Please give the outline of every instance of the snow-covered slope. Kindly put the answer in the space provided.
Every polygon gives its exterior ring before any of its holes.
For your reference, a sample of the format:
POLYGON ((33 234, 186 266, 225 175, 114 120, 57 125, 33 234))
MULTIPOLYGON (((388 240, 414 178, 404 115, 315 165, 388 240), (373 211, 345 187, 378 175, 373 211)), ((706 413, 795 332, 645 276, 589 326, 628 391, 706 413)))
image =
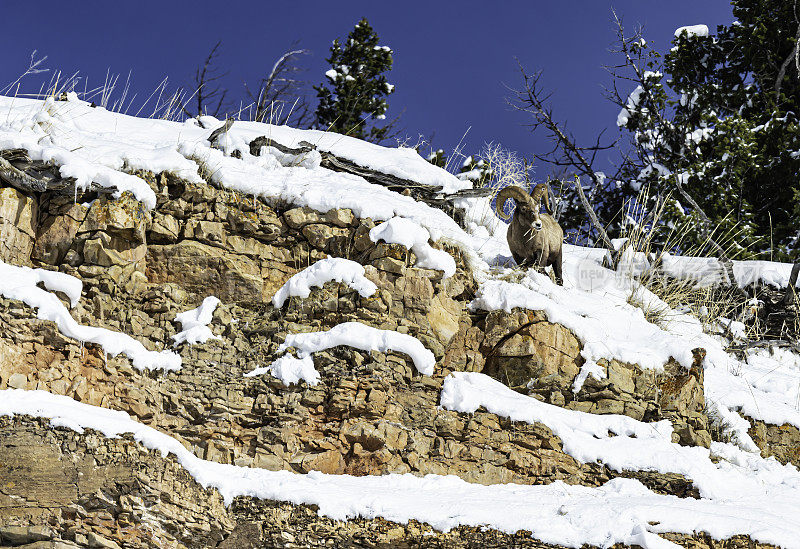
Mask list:
MULTIPOLYGON (((602 359, 637 364, 645 369, 661 370, 670 358, 688 369, 694 360, 693 348, 705 348, 705 395, 709 413, 736 445, 715 443, 711 450, 673 445, 669 422, 643 423, 624 416, 595 416, 548 405, 518 394, 480 374, 453 374, 442 387, 441 406, 469 414, 481 407, 512 420, 546 424, 563 440, 565 451, 581 462, 600 461, 615 470, 644 470, 682 474, 694 481, 703 499, 694 500, 654 494, 635 480, 616 479, 598 488, 552 484, 548 486, 474 485, 454 477, 398 475, 360 478, 312 473, 304 475, 219 464, 199 459, 170 436, 135 422, 125 414, 87 405, 47 393, 8 390, 0 393, 0 414, 24 414, 51 418, 53 425, 75 429, 94 428, 112 437, 129 431, 146 446, 173 454, 202 485, 217 487, 229 502, 237 494, 319 505, 321 513, 336 518, 381 516, 395 521, 421 520, 444 530, 461 524, 486 525, 508 532, 526 528, 542 541, 574 547, 620 543, 657 547, 672 546, 655 533, 704 531, 719 539, 740 533, 785 547, 800 547, 800 474, 795 467, 760 457, 742 414, 771 424, 800 426, 800 358, 792 352, 752 352, 744 362, 726 352, 724 339, 706 334, 697 319, 675 312, 666 326, 652 325, 630 299, 660 307, 667 306, 623 272, 602 268, 603 250, 565 246, 563 288, 542 274, 511 269, 504 225, 493 216, 489 199, 461 199, 458 204, 466 210, 467 231, 441 211, 353 175, 323 169, 314 153, 298 162, 272 148, 251 156, 249 143, 262 135, 290 147, 304 141, 364 166, 456 192, 466 184, 426 162, 412 150, 383 148, 340 135, 237 121, 215 149, 206 139, 220 122, 204 116, 205 130, 195 121, 180 123, 131 117, 92 107, 72 96, 65 101, 0 98, 0 149, 25 148, 33 158, 51 162, 83 188, 93 184, 129 191, 150 209, 156 207, 156 194, 134 170, 168 171, 190 182, 213 184, 273 202, 278 200, 324 212, 341 207, 379 223, 369 235, 373 241, 399 242, 414 250, 419 266, 441 270, 444 280, 456 274, 456 260, 429 244, 440 239, 461 248, 479 285, 471 309, 487 311, 519 308, 543 311, 547 318, 570 329, 581 343, 585 364, 573 387, 576 393, 589 375, 604 377, 602 359)), ((5 298, 24 301, 71 339, 99 343, 109 354, 124 353, 140 368, 179 370, 181 358, 170 351, 149 351, 135 337, 78 324, 53 292, 66 293, 73 307, 81 297, 81 282, 72 276, 0 263, 0 292, 5 298)), ((287 354, 247 375, 271 374, 286 383, 317 384, 322 379, 309 354, 341 345, 367 350, 396 350, 410 355, 418 371, 428 376, 436 373, 435 355, 411 334, 343 322, 330 330, 288 334, 277 352, 295 348, 299 357, 287 354)), ((273 306, 280 308, 289 296, 308 297, 311 287, 338 280, 368 297, 377 291, 358 263, 330 257, 293 276, 275 295, 273 306)), ((734 268, 741 286, 758 280, 779 286, 788 284, 790 265, 740 262, 734 268)), ((201 341, 213 335, 208 327, 217 299, 177 317, 187 332, 176 341, 201 341)), ((675 276, 718 277, 719 266, 703 259, 668 258, 666 269, 675 276)))
MULTIPOLYGON (((487 526, 508 532, 526 529, 543 542, 578 548, 586 544, 603 547, 619 543, 655 549, 680 547, 655 535, 660 532, 692 533, 704 530, 717 540, 744 533, 756 540, 789 548, 800 547, 799 499, 800 475, 795 468, 782 469, 773 462, 757 461, 755 479, 741 478, 745 488, 739 497, 699 500, 654 494, 636 480, 617 478, 598 488, 569 485, 559 481, 546 486, 504 485, 486 486, 468 483, 454 476, 427 475, 421 478, 410 474, 374 476, 329 475, 313 472, 304 475, 283 471, 271 471, 217 463, 196 458, 175 439, 131 419, 127 414, 75 402, 70 398, 39 391, 0 390, 0 415, 23 414, 51 419, 51 424, 76 430, 93 429, 112 437, 131 432, 140 443, 165 455, 172 454, 201 485, 217 488, 227 502, 240 495, 317 505, 320 514, 336 519, 381 517, 401 523, 413 519, 428 523, 443 531, 460 525, 487 526)), ((746 466, 730 466, 729 478, 737 478, 738 471, 746 466)), ((727 493, 733 493, 738 486, 728 486, 727 493)), ((618 419, 599 420, 621 424, 618 419)), ((455 402, 464 402, 463 394, 455 402)))

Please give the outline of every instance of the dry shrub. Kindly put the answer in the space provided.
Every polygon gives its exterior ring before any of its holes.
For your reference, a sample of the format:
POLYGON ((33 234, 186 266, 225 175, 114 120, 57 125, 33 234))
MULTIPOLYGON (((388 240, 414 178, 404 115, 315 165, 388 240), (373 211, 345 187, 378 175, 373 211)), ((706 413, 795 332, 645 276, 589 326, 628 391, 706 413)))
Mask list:
POLYGON ((662 243, 656 243, 655 238, 669 196, 655 201, 655 206, 648 212, 642 211, 641 204, 647 204, 649 188, 644 187, 638 197, 626 206, 624 214, 624 254, 620 269, 639 281, 642 286, 657 296, 664 303, 654 303, 643 299, 637 289, 633 289, 627 302, 642 309, 647 320, 663 328, 668 328, 672 320, 682 314, 690 314, 702 322, 705 330, 711 332, 732 319, 744 321, 749 331, 755 336, 758 329, 757 316, 750 314, 752 306, 736 287, 707 280, 706 275, 714 274, 724 278, 724 271, 714 272, 682 273, 682 277, 671 276, 665 271, 664 263, 668 258, 675 257, 703 259, 710 256, 710 242, 713 238, 731 258, 740 252, 736 230, 722 234, 715 230, 701 244, 686 242, 686 226, 673 226, 662 243), (637 218, 647 222, 637 222, 637 218))

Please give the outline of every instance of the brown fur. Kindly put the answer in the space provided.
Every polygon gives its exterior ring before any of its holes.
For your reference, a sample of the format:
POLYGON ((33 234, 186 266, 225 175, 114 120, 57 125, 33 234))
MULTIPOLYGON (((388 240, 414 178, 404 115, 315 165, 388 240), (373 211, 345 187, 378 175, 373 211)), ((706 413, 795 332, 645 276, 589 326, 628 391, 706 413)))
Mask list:
POLYGON ((535 266, 543 268, 551 265, 558 284, 563 284, 562 273, 562 256, 563 230, 551 215, 539 213, 543 198, 547 209, 551 212, 546 185, 538 184, 529 196, 522 188, 510 186, 503 189, 498 193, 495 209, 500 218, 509 219, 502 210, 507 199, 515 200, 516 207, 507 232, 507 238, 510 250, 517 264, 521 266, 535 266))

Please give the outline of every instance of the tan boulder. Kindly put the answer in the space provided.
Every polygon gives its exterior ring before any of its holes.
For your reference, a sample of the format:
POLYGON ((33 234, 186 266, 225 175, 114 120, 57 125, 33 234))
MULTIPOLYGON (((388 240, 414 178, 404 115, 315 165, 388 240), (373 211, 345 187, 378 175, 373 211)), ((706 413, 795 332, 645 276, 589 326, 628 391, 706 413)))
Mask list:
POLYGON ((146 229, 150 221, 150 214, 142 203, 136 200, 131 194, 126 192, 121 195, 119 199, 113 199, 109 197, 101 197, 92 203, 77 233, 82 233, 100 231, 123 238, 134 243, 144 243, 146 229))
POLYGON ((148 233, 150 240, 157 243, 174 242, 178 239, 180 232, 180 226, 178 222, 172 215, 156 212, 153 217, 153 221, 148 233))
POLYGON ((265 295, 261 271, 257 262, 244 256, 230 253, 218 248, 190 240, 186 240, 173 245, 150 245, 147 251, 147 275, 149 281, 155 283, 174 282, 189 293, 202 298, 209 295, 215 295, 223 301, 261 301, 271 298, 271 294, 265 295))
POLYGON ((791 424, 775 425, 756 420, 746 416, 752 427, 747 431, 761 451, 762 457, 774 456, 779 461, 784 464, 791 463, 796 466, 800 466, 800 429, 791 424))
POLYGON ((0 260, 15 264, 28 264, 34 243, 38 218, 38 208, 36 200, 10 187, 0 188, 0 260))
POLYGON ((548 392, 554 388, 569 388, 573 379, 578 375, 584 359, 580 356, 580 341, 564 326, 547 321, 543 311, 515 311, 509 314, 502 311, 493 311, 487 315, 485 325, 485 338, 483 344, 483 351, 487 359, 486 372, 515 388, 522 389, 534 385, 548 392))
POLYGON ((439 340, 445 344, 449 343, 459 330, 459 322, 462 312, 462 306, 457 302, 451 298, 439 293, 430 302, 430 308, 427 314, 427 318, 431 328, 439 340))
POLYGON ((32 257, 37 260, 52 265, 57 265, 61 264, 67 252, 73 244, 79 229, 87 212, 87 208, 81 204, 73 203, 55 215, 51 215, 43 219, 36 238, 36 242, 33 249, 32 257))
POLYGON ((86 240, 83 247, 84 260, 86 264, 108 267, 116 265, 122 266, 136 264, 143 269, 146 256, 147 246, 143 243, 137 245, 126 239, 100 232, 97 238, 86 240))

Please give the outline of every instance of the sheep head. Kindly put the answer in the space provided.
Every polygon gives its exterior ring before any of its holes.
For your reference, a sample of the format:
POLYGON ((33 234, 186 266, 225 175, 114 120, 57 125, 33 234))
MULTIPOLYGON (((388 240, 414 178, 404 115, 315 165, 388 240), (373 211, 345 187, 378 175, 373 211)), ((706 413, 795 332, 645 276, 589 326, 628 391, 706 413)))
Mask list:
POLYGON ((546 185, 542 183, 535 186, 531 193, 530 198, 532 210, 532 228, 537 231, 542 230, 542 222, 540 217, 540 213, 542 201, 544 199, 545 206, 548 213, 552 213, 549 202, 548 189, 546 185))

